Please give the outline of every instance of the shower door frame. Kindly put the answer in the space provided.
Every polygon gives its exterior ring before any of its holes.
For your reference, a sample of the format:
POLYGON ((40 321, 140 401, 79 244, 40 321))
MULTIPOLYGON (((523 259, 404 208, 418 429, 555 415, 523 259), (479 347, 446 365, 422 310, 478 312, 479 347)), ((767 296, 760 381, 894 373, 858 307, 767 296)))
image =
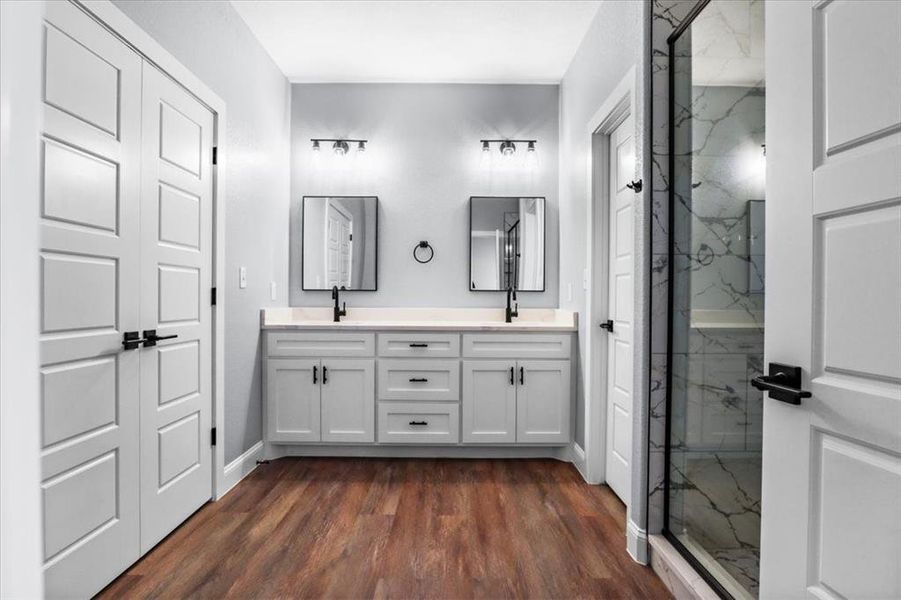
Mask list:
POLYGON ((734 598, 712 574, 678 538, 670 529, 670 481, 672 401, 673 328, 675 224, 675 152, 674 129, 675 105, 674 99, 675 75, 675 42, 690 26, 711 0, 699 0, 685 18, 667 39, 668 53, 668 121, 667 125, 668 145, 668 201, 667 230, 668 234, 667 247, 667 329, 666 352, 667 359, 665 383, 666 387, 664 441, 663 504, 663 523, 662 534, 679 553, 720 597, 726 599, 734 598))

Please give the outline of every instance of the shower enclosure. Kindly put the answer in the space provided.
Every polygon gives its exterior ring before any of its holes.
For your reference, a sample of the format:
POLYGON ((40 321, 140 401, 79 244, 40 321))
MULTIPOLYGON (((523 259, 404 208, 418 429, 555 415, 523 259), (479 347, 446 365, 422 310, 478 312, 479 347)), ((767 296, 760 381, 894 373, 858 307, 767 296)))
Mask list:
POLYGON ((670 36, 670 203, 668 379, 665 502, 665 534, 723 597, 754 598, 758 592, 761 466, 762 394, 750 386, 750 380, 763 370, 765 157, 764 116, 763 0, 712 0, 699 3, 692 15, 670 36))

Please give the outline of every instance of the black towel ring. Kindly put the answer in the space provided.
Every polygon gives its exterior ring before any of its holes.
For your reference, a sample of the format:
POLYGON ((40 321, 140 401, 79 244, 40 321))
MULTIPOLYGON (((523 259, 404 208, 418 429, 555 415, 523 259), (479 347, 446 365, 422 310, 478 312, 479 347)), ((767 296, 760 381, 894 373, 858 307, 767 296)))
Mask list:
POLYGON ((434 257, 434 250, 431 246, 428 241, 420 241, 414 246, 413 253, 414 260, 421 264, 425 264, 431 262, 434 257), (423 249, 423 248, 428 250, 429 252, 428 258, 424 260, 419 257, 418 254, 419 249, 423 249))

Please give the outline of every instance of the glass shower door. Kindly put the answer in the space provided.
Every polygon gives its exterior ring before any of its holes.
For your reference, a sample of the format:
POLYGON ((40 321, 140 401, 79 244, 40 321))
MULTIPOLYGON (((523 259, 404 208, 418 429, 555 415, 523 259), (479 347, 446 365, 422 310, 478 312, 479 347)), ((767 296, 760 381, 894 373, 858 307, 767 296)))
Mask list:
POLYGON ((670 39, 670 171, 672 180, 670 187, 670 307, 666 535, 694 563, 723 597, 754 598, 758 590, 761 468, 762 394, 750 386, 750 380, 763 370, 765 153, 764 126, 763 0, 713 0, 704 4, 670 39))

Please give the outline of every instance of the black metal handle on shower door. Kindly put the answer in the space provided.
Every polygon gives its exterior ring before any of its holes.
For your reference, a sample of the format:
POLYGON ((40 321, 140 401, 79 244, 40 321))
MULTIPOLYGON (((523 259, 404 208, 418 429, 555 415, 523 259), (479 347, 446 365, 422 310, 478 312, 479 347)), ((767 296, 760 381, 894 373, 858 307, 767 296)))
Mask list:
POLYGON ((429 422, 425 421, 410 421, 409 424, 411 426, 427 426, 429 422))
POLYGON ((600 328, 604 329, 611 333, 613 332, 614 328, 614 324, 613 320, 607 320, 607 321, 600 324, 600 328))
POLYGON ((159 336, 156 334, 156 330, 144 330, 143 335, 145 339, 143 340, 144 347, 150 347, 155 346, 158 341, 177 338, 179 336, 175 334, 164 336, 159 336))
POLYGON ((428 378, 411 378, 410 377, 409 382, 414 383, 424 383, 428 382, 428 378))
POLYGON ((315 364, 312 369, 313 377, 313 385, 317 384, 317 374, 318 368, 315 364))
POLYGON ((800 405, 803 398, 808 398, 812 396, 811 392, 801 389, 802 376, 800 367, 775 363, 770 363, 768 369, 768 375, 762 375, 751 379, 751 385, 759 390, 768 392, 770 398, 795 405, 800 405))
POLYGON ((410 342, 409 347, 414 348, 427 348, 429 344, 425 343, 411 343, 410 342))
POLYGON ((520 385, 524 385, 524 368, 522 367, 519 368, 520 374, 520 385))
POLYGON ((327 375, 327 367, 323 365, 322 370, 322 384, 326 384, 328 380, 327 375))

